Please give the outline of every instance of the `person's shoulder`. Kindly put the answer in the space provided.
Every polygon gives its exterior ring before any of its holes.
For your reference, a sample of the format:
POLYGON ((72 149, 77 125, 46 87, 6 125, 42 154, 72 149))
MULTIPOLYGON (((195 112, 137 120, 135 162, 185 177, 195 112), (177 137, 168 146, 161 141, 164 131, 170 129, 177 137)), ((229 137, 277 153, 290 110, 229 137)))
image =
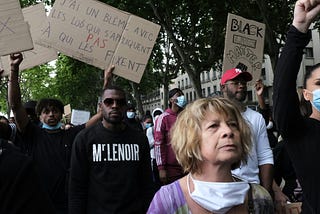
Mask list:
POLYGON ((251 119, 263 119, 263 118, 262 114, 257 111, 254 110, 248 107, 247 107, 245 111, 243 113, 244 116, 251 119))
POLYGON ((181 188, 179 180, 177 180, 169 184, 165 185, 160 188, 156 194, 161 195, 163 195, 162 194, 167 196, 166 199, 167 200, 180 202, 182 204, 177 204, 180 206, 184 204, 185 202, 185 198, 184 200, 183 193, 182 188, 181 188), (183 198, 181 198, 182 196, 183 198))
POLYGON ((252 196, 253 201, 256 213, 274 213, 273 199, 272 198, 268 191, 265 188, 258 184, 251 183, 250 186, 251 186, 252 196))
POLYGON ((271 195, 269 193, 264 187, 259 184, 251 183, 250 185, 252 190, 253 198, 256 199, 261 199, 270 200, 272 201, 271 195))

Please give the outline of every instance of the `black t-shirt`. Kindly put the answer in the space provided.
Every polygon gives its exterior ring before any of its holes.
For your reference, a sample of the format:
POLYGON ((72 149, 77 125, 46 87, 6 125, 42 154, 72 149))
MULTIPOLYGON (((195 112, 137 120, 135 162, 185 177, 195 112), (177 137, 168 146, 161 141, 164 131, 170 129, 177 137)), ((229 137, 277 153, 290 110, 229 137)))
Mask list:
POLYGON ((54 214, 54 210, 53 206, 47 194, 40 183, 39 175, 31 158, 19 152, 17 148, 0 138, 0 213, 7 214, 36 213, 54 214))
POLYGON ((18 146, 22 149, 23 152, 31 156, 39 169, 40 178, 52 201, 55 207, 58 211, 67 213, 67 185, 72 145, 75 137, 85 126, 85 125, 76 126, 67 130, 60 130, 55 133, 49 133, 44 129, 29 122, 27 128, 22 137, 23 139, 18 146))
POLYGON ((69 210, 70 214, 77 214, 86 213, 90 214, 117 213, 145 213, 149 205, 154 193, 150 160, 149 144, 147 139, 143 132, 138 131, 128 126, 122 131, 117 132, 111 131, 103 127, 102 123, 84 130, 76 137, 72 152, 70 179, 69 206, 69 210))

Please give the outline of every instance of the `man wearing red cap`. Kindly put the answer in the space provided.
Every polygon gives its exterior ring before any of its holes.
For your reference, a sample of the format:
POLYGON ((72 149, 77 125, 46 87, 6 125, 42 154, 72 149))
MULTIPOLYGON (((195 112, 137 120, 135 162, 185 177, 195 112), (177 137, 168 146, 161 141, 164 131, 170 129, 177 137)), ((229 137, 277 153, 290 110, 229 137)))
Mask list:
POLYGON ((221 90, 224 97, 234 101, 237 104, 241 111, 243 116, 248 122, 251 128, 252 132, 253 145, 252 146, 251 152, 248 157, 248 164, 241 164, 240 168, 233 170, 232 173, 236 176, 243 180, 247 181, 251 183, 256 183, 260 184, 264 187, 270 192, 272 191, 273 169, 273 155, 269 143, 264 119, 261 114, 245 106, 245 102, 247 95, 247 82, 252 81, 252 75, 248 72, 242 70, 238 68, 232 68, 224 73, 221 79, 221 90))

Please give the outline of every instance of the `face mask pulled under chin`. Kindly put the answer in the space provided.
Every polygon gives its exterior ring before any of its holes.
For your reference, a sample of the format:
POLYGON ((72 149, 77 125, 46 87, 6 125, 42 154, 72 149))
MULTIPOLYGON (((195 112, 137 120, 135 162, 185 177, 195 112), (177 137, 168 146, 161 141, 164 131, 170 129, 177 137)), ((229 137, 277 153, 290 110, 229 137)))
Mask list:
POLYGON ((187 185, 189 194, 192 199, 198 204, 202 207, 216 214, 225 214, 233 207, 244 203, 247 194, 250 187, 248 183, 246 182, 208 182, 196 180, 192 178, 191 174, 188 174, 187 179, 187 185), (189 179, 190 177, 194 185, 194 190, 191 194, 189 184, 189 179))
POLYGON ((56 130, 61 128, 62 124, 61 122, 58 122, 57 125, 53 126, 51 126, 45 123, 42 123, 42 128, 50 130, 56 130))

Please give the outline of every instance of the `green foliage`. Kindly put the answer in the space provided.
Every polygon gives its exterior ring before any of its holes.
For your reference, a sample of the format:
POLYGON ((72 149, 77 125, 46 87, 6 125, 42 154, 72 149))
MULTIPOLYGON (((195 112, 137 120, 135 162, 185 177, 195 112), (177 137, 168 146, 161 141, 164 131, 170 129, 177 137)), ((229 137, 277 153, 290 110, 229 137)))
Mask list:
POLYGON ((29 100, 38 100, 42 98, 53 97, 52 94, 52 86, 54 83, 54 78, 49 74, 52 74, 54 68, 52 66, 48 65, 44 64, 46 65, 37 66, 31 69, 24 71, 20 72, 20 84, 22 101, 25 102, 29 100))
POLYGON ((79 61, 71 58, 67 56, 60 54, 58 59, 56 63, 56 71, 54 80, 54 84, 52 90, 58 98, 66 104, 70 104, 73 109, 85 110, 89 111, 93 114, 96 113, 97 107, 98 98, 101 94, 103 82, 103 74, 102 70, 79 61))

